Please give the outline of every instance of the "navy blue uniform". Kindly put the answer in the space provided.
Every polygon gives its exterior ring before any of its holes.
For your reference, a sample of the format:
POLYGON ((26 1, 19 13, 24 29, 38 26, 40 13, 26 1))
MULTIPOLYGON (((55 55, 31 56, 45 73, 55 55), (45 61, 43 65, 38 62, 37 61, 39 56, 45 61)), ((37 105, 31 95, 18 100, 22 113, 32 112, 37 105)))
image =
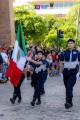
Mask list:
POLYGON ((0 53, 0 64, 4 63, 3 62, 3 59, 0 53))
POLYGON ((0 71, 2 74, 2 67, 3 59, 0 53, 0 71))
POLYGON ((44 60, 40 60, 43 64, 41 65, 34 65, 36 64, 33 65, 34 69, 34 71, 32 77, 32 83, 31 83, 33 87, 34 85, 34 89, 35 89, 33 98, 40 98, 40 95, 43 83, 44 83, 44 71, 43 73, 45 66, 44 67, 44 60))
POLYGON ((41 92, 41 94, 44 94, 45 93, 44 88, 44 84, 47 79, 47 74, 48 76, 47 70, 49 67, 49 63, 45 60, 47 59, 43 60, 44 62, 45 69, 42 71, 44 72, 43 77, 43 84, 41 92))
POLYGON ((43 71, 44 73, 43 77, 44 81, 45 82, 47 78, 47 70, 49 67, 49 63, 45 60, 43 60, 43 61, 45 68, 43 71))
POLYGON ((10 98, 10 100, 14 105, 16 98, 18 98, 18 102, 21 102, 21 98, 22 100, 21 96, 21 92, 20 88, 25 77, 24 73, 22 73, 20 80, 16 88, 14 85, 14 89, 13 98, 10 98))
POLYGON ((60 57, 60 61, 64 61, 64 66, 63 75, 63 79, 66 90, 66 101, 68 99, 72 101, 73 93, 73 88, 76 82, 76 75, 78 71, 80 59, 80 52, 79 51, 74 49, 71 51, 67 49, 68 50, 66 50, 62 52, 60 57))

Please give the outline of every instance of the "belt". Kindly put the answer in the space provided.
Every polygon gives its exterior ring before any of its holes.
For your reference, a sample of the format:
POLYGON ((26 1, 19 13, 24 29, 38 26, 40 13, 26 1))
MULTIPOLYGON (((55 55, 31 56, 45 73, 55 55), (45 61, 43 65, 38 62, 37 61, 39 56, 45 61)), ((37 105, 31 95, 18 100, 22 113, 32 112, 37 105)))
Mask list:
POLYGON ((64 68, 64 70, 76 70, 76 68, 64 68))

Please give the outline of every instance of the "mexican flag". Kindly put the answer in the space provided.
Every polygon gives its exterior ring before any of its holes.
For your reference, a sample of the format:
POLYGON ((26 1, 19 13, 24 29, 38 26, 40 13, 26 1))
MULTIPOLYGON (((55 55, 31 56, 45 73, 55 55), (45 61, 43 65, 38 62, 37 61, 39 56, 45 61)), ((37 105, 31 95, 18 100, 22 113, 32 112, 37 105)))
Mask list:
POLYGON ((11 60, 8 68, 6 72, 6 76, 10 77, 10 82, 16 87, 18 84, 22 74, 22 70, 23 71, 26 60, 26 50, 25 43, 22 31, 21 23, 19 21, 18 28, 16 38, 16 39, 13 52, 11 60))

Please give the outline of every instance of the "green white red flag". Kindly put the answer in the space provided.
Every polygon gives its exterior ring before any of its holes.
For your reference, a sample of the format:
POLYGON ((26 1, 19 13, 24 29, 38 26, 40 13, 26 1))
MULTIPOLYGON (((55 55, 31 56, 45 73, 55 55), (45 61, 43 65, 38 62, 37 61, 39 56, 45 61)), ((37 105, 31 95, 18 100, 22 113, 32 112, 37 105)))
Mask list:
POLYGON ((16 38, 16 39, 13 52, 11 60, 8 68, 6 72, 6 76, 10 77, 10 82, 16 87, 18 84, 20 80, 22 73, 23 70, 25 65, 26 59, 26 50, 24 38, 22 31, 21 23, 19 21, 18 28, 16 38))

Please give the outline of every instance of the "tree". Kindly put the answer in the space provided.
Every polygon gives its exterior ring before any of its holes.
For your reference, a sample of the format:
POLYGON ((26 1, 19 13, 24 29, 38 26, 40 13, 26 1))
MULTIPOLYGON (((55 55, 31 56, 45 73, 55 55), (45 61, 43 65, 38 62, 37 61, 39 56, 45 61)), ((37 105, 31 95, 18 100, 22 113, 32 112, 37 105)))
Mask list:
POLYGON ((70 21, 70 24, 74 23, 74 25, 77 19, 78 14, 78 10, 80 7, 80 1, 79 3, 80 0, 78 0, 77 4, 76 4, 70 8, 70 9, 67 15, 67 20, 70 21))
POLYGON ((20 19, 22 24, 24 34, 26 41, 30 41, 33 40, 36 45, 39 41, 40 44, 41 42, 44 38, 47 33, 47 28, 44 20, 41 16, 37 16, 32 7, 32 10, 30 7, 30 9, 23 5, 24 6, 15 7, 14 10, 15 24, 17 30, 17 23, 20 19))
POLYGON ((57 21, 57 17, 53 15, 46 15, 44 18, 46 25, 48 29, 49 32, 53 27, 54 26, 56 21, 57 21))
MULTIPOLYGON (((69 22, 66 22, 70 25, 75 27, 75 32, 76 30, 77 19, 78 17, 78 9, 80 9, 80 0, 77 0, 77 4, 71 7, 71 8, 67 15, 67 21, 69 22)), ((80 28, 78 31, 78 37, 79 35, 78 39, 79 37, 78 44, 80 47, 80 28)), ((75 33, 73 36, 75 36, 75 40, 76 38, 76 31, 75 33)))
POLYGON ((39 17, 41 16, 34 15, 36 16, 31 16, 30 15, 29 20, 27 24, 27 29, 26 30, 27 36, 30 36, 30 39, 33 39, 35 44, 37 43, 41 43, 41 41, 43 41, 47 33, 47 28, 45 23, 43 19, 44 18, 39 17))

